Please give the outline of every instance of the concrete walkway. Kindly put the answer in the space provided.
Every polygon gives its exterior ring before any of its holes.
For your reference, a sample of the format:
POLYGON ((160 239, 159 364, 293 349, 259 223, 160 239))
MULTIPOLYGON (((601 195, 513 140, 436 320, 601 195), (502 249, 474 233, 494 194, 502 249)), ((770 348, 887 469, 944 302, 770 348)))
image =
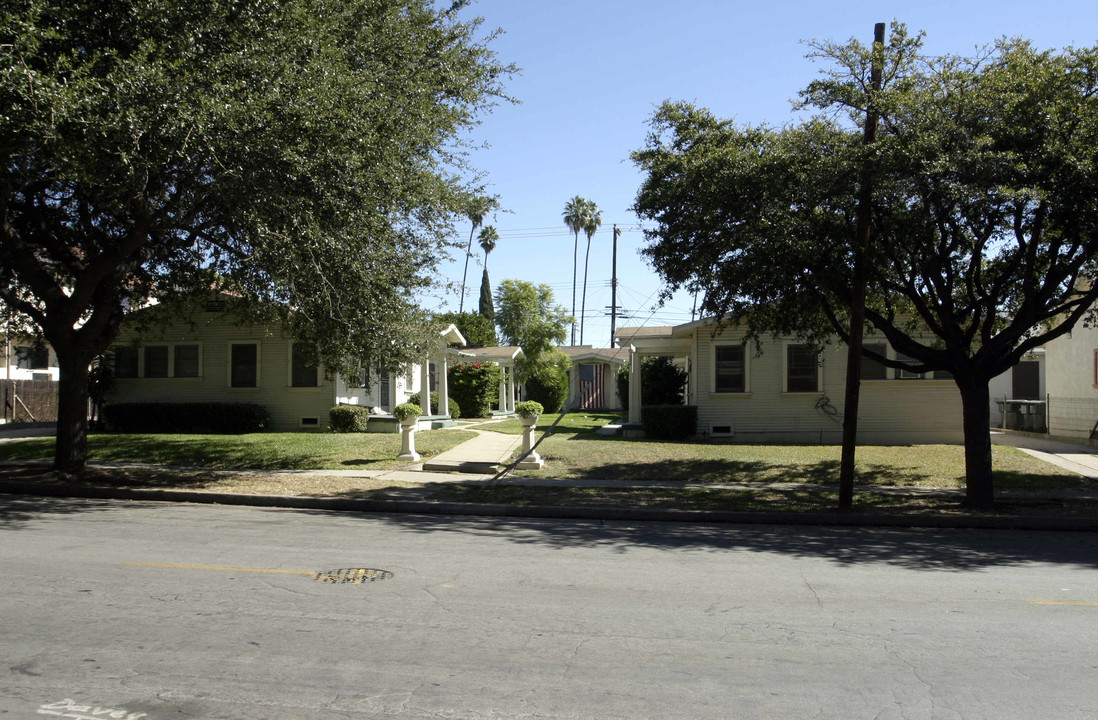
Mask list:
POLYGON ((1018 448, 1023 452, 1041 460, 1091 479, 1098 479, 1098 448, 1082 442, 1078 443, 1038 436, 992 431, 991 437, 993 444, 1007 445, 1018 448))
POLYGON ((423 472, 451 472, 485 474, 494 474, 499 467, 507 463, 521 442, 521 436, 506 434, 469 427, 463 428, 478 433, 476 437, 466 441, 444 452, 425 462, 422 467, 423 472))

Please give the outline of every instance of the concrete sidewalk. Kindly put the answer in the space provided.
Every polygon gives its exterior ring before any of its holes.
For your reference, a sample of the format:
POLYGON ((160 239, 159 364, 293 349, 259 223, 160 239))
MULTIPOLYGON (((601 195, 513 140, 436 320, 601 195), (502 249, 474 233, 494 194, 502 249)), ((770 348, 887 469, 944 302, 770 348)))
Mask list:
POLYGON ((454 447, 423 463, 422 470, 426 472, 448 472, 486 474, 494 475, 497 469, 508 462, 521 442, 521 436, 505 434, 471 427, 464 428, 478 434, 477 436, 454 447))
POLYGON ((1081 441, 1077 443, 1046 437, 998 431, 993 430, 991 434, 992 443, 1011 446, 1041 460, 1091 479, 1098 479, 1098 449, 1081 441))

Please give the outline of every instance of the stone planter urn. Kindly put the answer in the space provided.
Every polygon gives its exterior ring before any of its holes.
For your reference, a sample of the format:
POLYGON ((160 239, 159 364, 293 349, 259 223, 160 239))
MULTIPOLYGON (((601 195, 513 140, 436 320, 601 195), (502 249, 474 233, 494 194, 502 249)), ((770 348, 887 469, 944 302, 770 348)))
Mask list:
POLYGON ((534 401, 526 401, 516 404, 516 411, 523 426, 522 439, 522 453, 526 456, 517 464, 517 469, 541 469, 544 465, 544 461, 534 450, 534 433, 537 420, 544 409, 542 405, 534 401))
POLYGON ((422 411, 420 407, 412 403, 406 403, 395 407, 393 414, 401 426, 401 450, 396 459, 407 460, 413 462, 419 461, 421 456, 415 450, 415 435, 417 422, 422 411))

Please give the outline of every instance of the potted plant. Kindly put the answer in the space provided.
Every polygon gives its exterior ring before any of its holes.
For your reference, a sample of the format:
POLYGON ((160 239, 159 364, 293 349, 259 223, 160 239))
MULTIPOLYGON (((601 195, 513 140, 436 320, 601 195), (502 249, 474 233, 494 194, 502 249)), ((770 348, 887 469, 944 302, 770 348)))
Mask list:
POLYGON ((529 426, 535 425, 538 418, 545 409, 541 403, 534 401, 524 401, 516 404, 515 410, 524 425, 529 426))
POLYGON ((419 405, 412 403, 404 403, 397 406, 393 411, 393 415, 401 425, 414 425, 422 413, 422 409, 419 405))

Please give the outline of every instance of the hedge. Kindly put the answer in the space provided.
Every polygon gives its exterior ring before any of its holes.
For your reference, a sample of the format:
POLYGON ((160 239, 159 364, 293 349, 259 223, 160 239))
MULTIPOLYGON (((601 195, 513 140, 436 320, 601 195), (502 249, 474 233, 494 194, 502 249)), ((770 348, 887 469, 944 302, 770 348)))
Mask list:
POLYGON ((359 433, 367 431, 369 409, 363 406, 345 405, 332 407, 329 413, 329 427, 333 432, 348 433, 359 433))
POLYGON ((271 418, 266 409, 258 404, 240 403, 122 403, 106 405, 102 410, 103 418, 109 430, 128 433, 190 433, 239 434, 261 432, 270 426, 271 418))
POLYGON ((685 439, 695 436, 697 432, 698 416, 698 406, 674 405, 652 405, 642 407, 641 416, 641 423, 646 437, 656 439, 685 439))

